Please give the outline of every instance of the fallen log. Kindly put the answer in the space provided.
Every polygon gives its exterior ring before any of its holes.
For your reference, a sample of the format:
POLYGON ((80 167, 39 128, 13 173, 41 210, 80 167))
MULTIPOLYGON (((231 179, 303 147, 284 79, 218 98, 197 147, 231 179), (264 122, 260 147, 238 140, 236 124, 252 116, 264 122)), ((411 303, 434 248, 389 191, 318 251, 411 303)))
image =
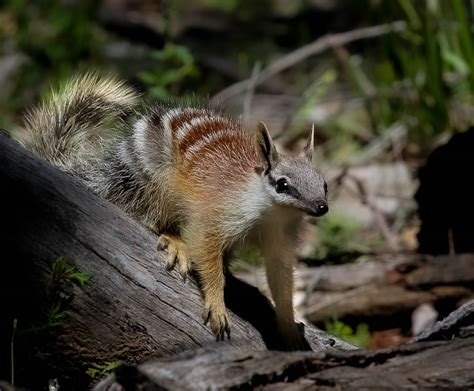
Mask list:
MULTIPOLYGON (((8 363, 13 320, 17 319, 18 326, 15 342, 21 349, 34 350, 29 344, 30 335, 48 331, 45 347, 50 359, 43 375, 41 367, 37 368, 39 375, 50 378, 58 375, 58 371, 75 371, 77 377, 83 379, 88 368, 117 361, 134 363, 208 345, 214 341, 214 336, 203 323, 201 315, 202 305, 199 290, 193 281, 183 282, 177 272, 167 273, 164 267, 165 254, 156 252, 156 236, 113 205, 97 197, 70 176, 28 152, 6 134, 0 131, 0 233, 2 252, 2 283, 0 287, 2 314, 0 321, 0 363, 8 363), (68 287, 66 292, 51 285, 52 275, 57 274, 58 266, 67 279, 83 279, 83 283, 68 287), (52 289, 59 298, 52 307, 44 308, 45 290, 51 296, 52 289), (40 325, 31 322, 42 311, 48 311, 47 323, 40 325)), ((279 341, 275 333, 275 315, 269 301, 254 288, 229 275, 225 291, 226 303, 230 309, 248 319, 249 323, 233 313, 231 339, 218 345, 226 345, 232 350, 247 348, 261 350, 267 347, 279 349, 279 341)), ((333 346, 337 348, 351 348, 350 345, 317 330, 305 327, 305 333, 310 346, 317 349, 333 346)), ((16 363, 19 368, 28 367, 21 355, 17 355, 16 363)), ((8 378, 9 368, 1 365, 0 378, 8 378)), ((64 281, 60 281, 59 288, 64 288, 64 281)), ((33 376, 24 372, 26 378, 33 376)))
POLYGON ((306 297, 300 307, 301 314, 311 322, 317 324, 335 316, 343 320, 348 317, 362 319, 391 317, 400 319, 400 313, 409 314, 421 304, 428 303, 437 307, 443 317, 460 304, 474 297, 474 254, 446 255, 433 257, 417 254, 389 254, 361 264, 353 264, 300 269, 298 273, 306 297))
POLYGON ((470 302, 453 313, 443 321, 439 322, 418 341, 395 348, 366 351, 361 350, 341 352, 332 351, 310 352, 294 352, 290 353, 249 350, 245 351, 213 350, 200 349, 136 366, 123 367, 97 385, 94 391, 103 391, 115 389, 163 389, 167 390, 224 389, 295 390, 359 390, 363 389, 384 390, 414 389, 421 390, 466 390, 474 387, 474 330, 472 324, 474 313, 474 302, 470 302), (445 330, 442 335, 438 330, 445 330))
MULTIPOLYGON (((299 318, 320 326, 335 318, 354 326, 362 322, 368 322, 372 332, 403 327, 403 332, 410 332, 411 316, 414 310, 424 304, 435 307, 441 317, 445 316, 460 305, 474 297, 474 254, 462 254, 434 256, 411 253, 390 253, 375 256, 362 263, 308 267, 300 263, 295 273, 297 312, 299 318)), ((262 270, 249 265, 237 273, 238 277, 259 287, 262 292, 270 293, 262 270)))

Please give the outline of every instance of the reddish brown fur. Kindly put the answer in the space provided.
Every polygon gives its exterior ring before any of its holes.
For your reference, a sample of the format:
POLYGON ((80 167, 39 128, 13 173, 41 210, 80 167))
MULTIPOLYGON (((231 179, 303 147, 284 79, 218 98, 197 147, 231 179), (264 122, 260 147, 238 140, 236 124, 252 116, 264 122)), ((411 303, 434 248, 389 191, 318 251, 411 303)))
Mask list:
POLYGON ((226 119, 218 117, 204 123, 198 124, 192 127, 188 132, 185 138, 181 141, 179 145, 179 149, 180 153, 185 153, 187 149, 197 142, 201 140, 206 134, 215 133, 221 130, 226 130, 234 132, 238 129, 235 124, 226 119))
POLYGON ((206 147, 199 151, 200 153, 187 160, 184 165, 185 170, 193 172, 192 178, 198 181, 205 180, 210 180, 212 176, 221 181, 222 179, 244 177, 248 178, 248 174, 254 170, 259 161, 254 145, 249 138, 240 133, 222 135, 222 136, 206 144, 206 147))
POLYGON ((189 122, 193 119, 199 117, 203 115, 203 112, 199 110, 183 110, 178 114, 171 119, 170 124, 171 128, 175 131, 189 122))
POLYGON ((229 183, 229 179, 245 179, 260 163, 260 159, 257 153, 254 140, 242 130, 239 125, 229 119, 208 111, 185 111, 175 114, 170 121, 174 143, 175 152, 178 157, 179 170, 183 176, 191 179, 200 187, 202 183, 214 182, 221 189, 225 183, 229 183), (197 153, 186 155, 190 148, 201 141, 205 141, 197 153), (206 120, 202 123, 198 123, 188 128, 189 122, 200 117, 206 120), (176 139, 180 129, 186 129, 185 134, 180 139, 176 139), (211 140, 206 139, 207 135, 211 140))
POLYGON ((254 139, 241 130, 239 125, 227 118, 218 116, 211 112, 199 112, 192 115, 178 114, 171 120, 169 124, 178 124, 183 130, 193 118, 208 118, 203 123, 199 123, 186 129, 186 132, 179 141, 176 139, 179 129, 172 128, 175 146, 177 174, 174 178, 173 185, 175 191, 186 199, 201 204, 197 209, 202 213, 206 213, 206 220, 209 221, 215 218, 214 214, 219 207, 220 201, 225 193, 232 192, 241 187, 251 177, 250 173, 254 172, 256 167, 261 164, 261 160, 257 152, 254 139), (192 146, 205 140, 205 143, 194 153, 186 154, 192 146), (206 205, 214 205, 209 210, 206 205), (206 140, 206 135, 212 138, 206 140))

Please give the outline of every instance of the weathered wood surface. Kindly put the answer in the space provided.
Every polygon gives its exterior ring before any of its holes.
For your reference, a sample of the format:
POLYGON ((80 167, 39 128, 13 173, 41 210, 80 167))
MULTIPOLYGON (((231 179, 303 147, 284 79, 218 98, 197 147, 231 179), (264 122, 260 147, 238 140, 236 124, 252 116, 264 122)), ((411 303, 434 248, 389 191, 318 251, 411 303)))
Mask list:
POLYGON ((439 321, 430 328, 424 331, 414 339, 417 341, 425 341, 446 340, 458 336, 464 337, 465 336, 474 334, 474 301, 470 301, 462 306, 458 309, 450 314, 444 320, 439 321))
POLYGON ((301 314, 311 322, 316 323, 330 319, 336 314, 341 319, 347 316, 359 317, 392 316, 402 312, 410 312, 423 303, 436 304, 441 301, 461 302, 474 298, 474 254, 465 254, 449 256, 426 256, 414 254, 390 254, 361 264, 354 264, 298 269, 299 285, 304 287, 305 297, 300 309, 301 314))
POLYGON ((96 386, 95 391, 130 389, 176 389, 185 390, 208 389, 251 389, 255 388, 267 390, 399 390, 403 389, 430 390, 469 390, 474 386, 474 331, 468 324, 474 315, 474 302, 467 304, 433 327, 432 332, 426 332, 431 337, 396 348, 367 351, 359 350, 342 352, 294 352, 290 353, 246 350, 248 351, 211 350, 201 349, 180 354, 170 358, 157 360, 134 367, 123 367, 96 386), (444 334, 439 334, 437 330, 445 330, 444 334))
MULTIPOLYGON (((96 363, 107 363, 119 360, 133 364, 154 357, 161 357, 213 343, 214 337, 201 319, 201 298, 194 281, 183 282, 177 272, 167 273, 164 268, 164 253, 156 254, 156 236, 134 221, 113 205, 97 197, 70 176, 31 154, 4 133, 0 132, 0 214, 0 228, 2 252, 2 282, 0 292, 3 313, 0 322, 3 337, 2 354, 9 351, 12 318, 19 318, 19 325, 24 325, 22 316, 40 303, 40 280, 49 274, 51 261, 61 255, 82 272, 92 276, 92 280, 82 288, 74 288, 72 302, 63 326, 56 330, 59 358, 77 368, 87 368, 96 363)), ((231 314, 232 325, 231 340, 221 343, 232 349, 265 349, 265 345, 276 348, 274 313, 267 300, 255 289, 231 277, 225 294, 228 306, 249 319, 264 333, 264 340, 256 329, 236 315, 231 314)), ((314 349, 333 346, 346 349, 351 346, 314 329, 304 328, 309 342, 314 349)))

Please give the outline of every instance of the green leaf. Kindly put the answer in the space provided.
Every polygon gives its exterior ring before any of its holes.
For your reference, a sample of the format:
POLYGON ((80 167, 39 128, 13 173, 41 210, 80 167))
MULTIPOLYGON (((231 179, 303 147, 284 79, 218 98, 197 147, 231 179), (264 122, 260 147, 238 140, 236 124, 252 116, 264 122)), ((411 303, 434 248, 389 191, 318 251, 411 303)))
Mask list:
POLYGON ((92 276, 82 273, 78 272, 74 272, 66 275, 66 279, 67 278, 72 281, 71 282, 80 287, 82 287, 91 280, 92 276))

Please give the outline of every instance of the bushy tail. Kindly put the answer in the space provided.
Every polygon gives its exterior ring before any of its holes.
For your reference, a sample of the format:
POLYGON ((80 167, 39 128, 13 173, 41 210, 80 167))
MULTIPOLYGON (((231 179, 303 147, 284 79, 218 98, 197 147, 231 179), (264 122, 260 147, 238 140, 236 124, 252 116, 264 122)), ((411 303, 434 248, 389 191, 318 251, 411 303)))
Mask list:
POLYGON ((27 148, 58 166, 64 169, 68 169, 80 159, 90 146, 91 135, 96 134, 98 130, 111 126, 117 121, 133 111, 139 102, 139 95, 122 81, 110 76, 101 76, 95 73, 87 73, 87 74, 74 77, 58 90, 51 93, 49 97, 28 113, 26 117, 26 129, 28 133, 24 144, 27 148))

